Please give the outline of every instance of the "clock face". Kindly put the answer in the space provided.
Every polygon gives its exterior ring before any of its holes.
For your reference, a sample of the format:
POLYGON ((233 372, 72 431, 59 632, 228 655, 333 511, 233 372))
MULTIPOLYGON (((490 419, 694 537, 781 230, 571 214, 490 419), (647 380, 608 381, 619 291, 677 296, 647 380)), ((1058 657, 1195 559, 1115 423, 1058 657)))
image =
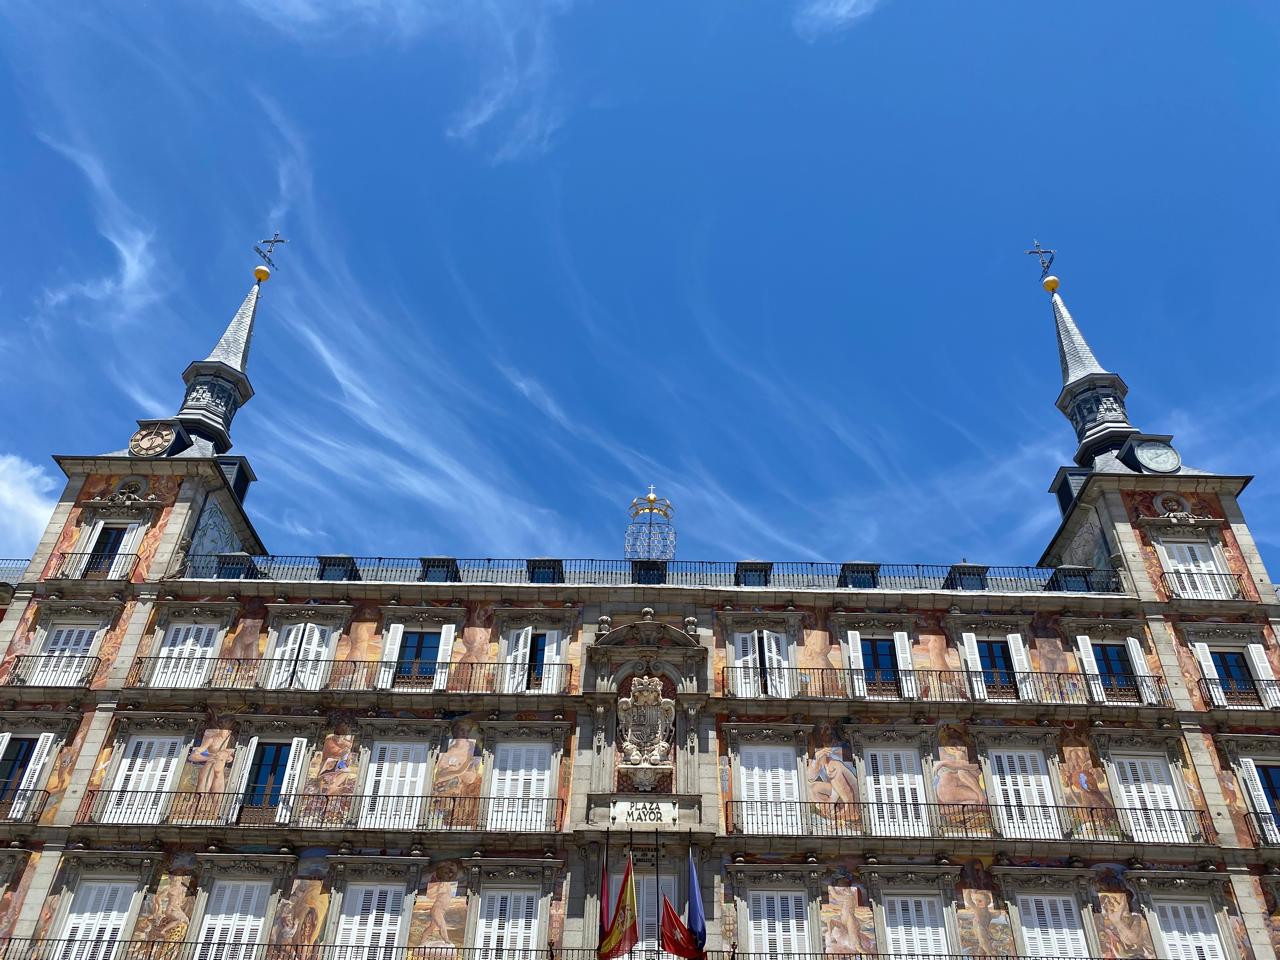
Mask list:
POLYGON ((1177 470, 1181 466, 1180 456, 1173 447, 1166 443, 1158 441, 1146 441, 1138 444, 1135 451, 1137 459, 1142 466, 1155 472, 1170 473, 1177 470))
POLYGON ((171 447, 176 436, 176 432, 172 425, 161 423, 147 425, 141 428, 132 436, 129 445, 130 452, 135 456, 148 457, 154 457, 165 452, 171 447))

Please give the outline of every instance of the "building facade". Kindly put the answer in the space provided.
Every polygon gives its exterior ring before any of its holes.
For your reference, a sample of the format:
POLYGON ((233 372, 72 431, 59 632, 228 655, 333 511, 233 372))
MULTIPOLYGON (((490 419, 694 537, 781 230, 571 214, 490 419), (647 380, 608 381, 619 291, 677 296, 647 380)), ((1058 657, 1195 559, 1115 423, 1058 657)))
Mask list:
POLYGON ((1064 379, 1058 405, 1076 430, 1080 451, 1052 483, 1063 521, 1036 567, 626 560, 286 557, 268 554, 242 506, 254 472, 231 448, 231 420, 253 393, 246 366, 264 270, 211 354, 185 370, 186 396, 175 417, 142 422, 124 451, 56 458, 68 482, 32 559, 7 565, 0 656, 0 951, 53 960, 319 960, 330 956, 416 960, 595 957, 603 873, 614 891, 628 848, 635 854, 643 938, 633 956, 656 952, 658 891, 684 912, 695 862, 713 957, 774 958, 851 954, 1273 960, 1280 937, 1280 700, 1277 596, 1236 500, 1249 480, 1186 467, 1166 436, 1143 434, 1127 420, 1124 380, 1102 368, 1047 277, 1064 379))

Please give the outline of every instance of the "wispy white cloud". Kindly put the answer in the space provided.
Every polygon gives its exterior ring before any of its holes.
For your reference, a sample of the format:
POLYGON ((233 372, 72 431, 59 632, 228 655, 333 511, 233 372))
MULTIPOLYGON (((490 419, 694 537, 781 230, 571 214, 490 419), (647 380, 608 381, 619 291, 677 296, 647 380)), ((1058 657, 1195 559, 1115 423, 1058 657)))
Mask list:
POLYGON ((809 42, 850 29, 880 6, 882 0, 801 0, 793 16, 793 27, 801 38, 809 42))
POLYGON ((29 556, 33 551, 50 518, 56 499, 57 482, 50 472, 16 455, 0 453, 0 556, 17 558, 29 556))

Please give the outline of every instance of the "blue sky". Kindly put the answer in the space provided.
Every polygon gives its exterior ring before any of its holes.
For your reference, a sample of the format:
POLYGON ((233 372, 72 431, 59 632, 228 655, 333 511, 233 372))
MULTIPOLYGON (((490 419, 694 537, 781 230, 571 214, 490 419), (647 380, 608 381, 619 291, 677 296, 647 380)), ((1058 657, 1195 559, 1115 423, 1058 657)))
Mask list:
POLYGON ((1104 364, 1129 380, 1131 419, 1146 431, 1173 433, 1187 463, 1220 472, 1258 474, 1243 503, 1266 556, 1280 560, 1280 451, 1276 439, 1275 180, 1280 164, 1280 7, 1269 0, 1033 3, 906 0, 711 0, 641 3, 574 0, 300 0, 97 4, 8 1, 0 12, 0 218, 9 241, 0 268, 0 401, 12 416, 0 447, 0 555, 26 554, 60 485, 49 455, 121 449, 138 418, 175 412, 185 363, 206 353, 249 285, 252 243, 276 228, 292 240, 264 294, 249 370, 258 394, 238 417, 233 436, 260 476, 247 505, 272 552, 402 555, 619 557, 628 501, 652 482, 676 503, 681 557, 1034 563, 1059 519, 1046 485, 1075 448, 1070 427, 1053 406, 1059 385, 1050 311, 1026 248, 1034 236, 1058 249, 1064 296, 1104 364))

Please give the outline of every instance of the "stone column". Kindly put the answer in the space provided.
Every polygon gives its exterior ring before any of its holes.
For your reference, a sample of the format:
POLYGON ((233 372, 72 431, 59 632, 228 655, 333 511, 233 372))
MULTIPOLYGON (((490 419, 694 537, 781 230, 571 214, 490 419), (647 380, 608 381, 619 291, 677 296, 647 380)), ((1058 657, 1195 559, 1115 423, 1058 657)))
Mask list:
POLYGON ((1271 940, 1265 901, 1258 879, 1249 874, 1247 866, 1234 865, 1227 868, 1232 892, 1256 960, 1276 960, 1276 953, 1271 940))
MULTIPOLYGON (((39 854, 39 859, 33 867, 29 864, 27 868, 33 871, 28 887, 11 935, 15 939, 35 937, 37 926, 44 902, 54 893, 54 883, 60 869, 65 842, 51 841, 43 844, 39 854)), ((46 931, 46 935, 52 935, 57 931, 46 931)))

